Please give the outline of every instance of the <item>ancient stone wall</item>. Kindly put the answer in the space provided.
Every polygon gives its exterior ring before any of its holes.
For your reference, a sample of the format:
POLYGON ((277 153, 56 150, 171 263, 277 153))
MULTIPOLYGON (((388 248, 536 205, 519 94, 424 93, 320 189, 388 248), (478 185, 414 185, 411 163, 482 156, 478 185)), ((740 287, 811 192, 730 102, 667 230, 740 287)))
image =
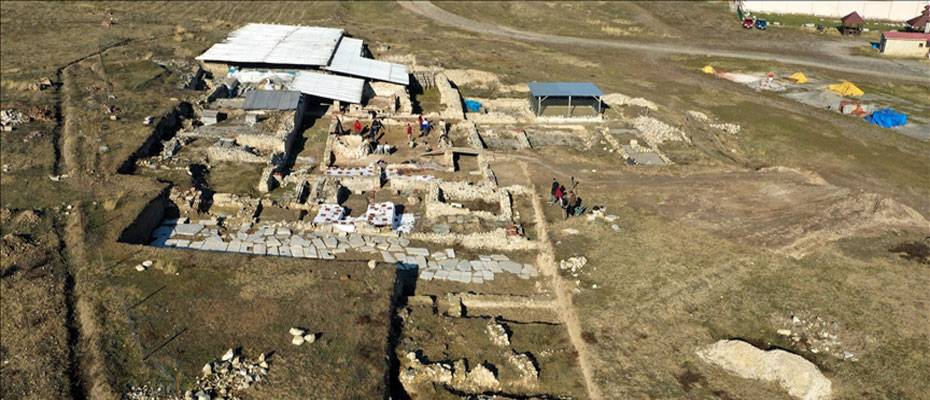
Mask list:
POLYGON ((269 162, 266 158, 250 152, 240 147, 229 147, 211 146, 206 149, 205 153, 210 163, 217 162, 253 163, 263 164, 269 162))

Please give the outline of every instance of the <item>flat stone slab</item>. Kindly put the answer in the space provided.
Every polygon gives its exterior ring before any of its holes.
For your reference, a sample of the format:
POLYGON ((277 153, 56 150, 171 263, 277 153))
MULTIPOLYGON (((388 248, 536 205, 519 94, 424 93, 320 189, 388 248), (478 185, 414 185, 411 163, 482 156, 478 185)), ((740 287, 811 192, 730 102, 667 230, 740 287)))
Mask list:
POLYGON ((515 274, 521 273, 523 269, 523 265, 512 261, 503 261, 496 264, 503 270, 515 274))
POLYGON ((428 249, 422 248, 408 247, 406 250, 408 254, 420 256, 424 256, 425 257, 430 255, 430 253, 428 249))
POLYGON ((420 272, 419 278, 426 281, 431 281, 433 278, 434 274, 432 271, 428 270, 423 270, 425 271, 420 272))
POLYGON ((382 251, 381 254, 382 258, 384 262, 393 263, 397 262, 396 258, 390 253, 386 251, 382 251))
POLYGON ((201 224, 179 224, 174 226, 174 230, 175 234, 190 236, 192 236, 200 232, 205 226, 201 224))

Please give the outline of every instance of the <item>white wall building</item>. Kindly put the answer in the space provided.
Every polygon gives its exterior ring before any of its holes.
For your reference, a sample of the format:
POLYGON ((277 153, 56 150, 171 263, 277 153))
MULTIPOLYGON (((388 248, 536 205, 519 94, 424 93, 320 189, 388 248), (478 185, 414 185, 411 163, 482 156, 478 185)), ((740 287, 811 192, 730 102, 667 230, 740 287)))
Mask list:
POLYGON ((858 13, 867 20, 877 20, 904 21, 920 14, 924 7, 930 4, 930 0, 898 0, 876 1, 872 0, 856 1, 845 0, 831 1, 781 1, 759 0, 740 0, 744 11, 759 13, 790 14, 803 14, 837 18, 842 17, 854 11, 858 13))
POLYGON ((928 56, 928 46, 930 46, 930 34, 913 32, 885 32, 882 36, 880 47, 881 53, 886 56, 899 57, 924 58, 928 56))

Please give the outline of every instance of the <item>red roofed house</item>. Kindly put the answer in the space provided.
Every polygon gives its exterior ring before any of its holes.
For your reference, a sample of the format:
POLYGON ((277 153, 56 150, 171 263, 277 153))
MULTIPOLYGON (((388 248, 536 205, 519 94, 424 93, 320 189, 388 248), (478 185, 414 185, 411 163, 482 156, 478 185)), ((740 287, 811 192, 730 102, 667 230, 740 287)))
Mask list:
POLYGON ((863 26, 865 22, 863 18, 856 12, 854 11, 841 18, 841 23, 840 30, 843 35, 853 34, 857 35, 861 34, 863 26))
POLYGON ((924 10, 921 15, 906 21, 908 28, 912 31, 917 32, 930 33, 930 4, 924 8, 924 10))
POLYGON ((882 34, 880 46, 880 50, 882 54, 890 56, 905 57, 917 57, 921 58, 928 57, 928 47, 930 47, 930 33, 908 32, 901 32, 889 31, 882 34))

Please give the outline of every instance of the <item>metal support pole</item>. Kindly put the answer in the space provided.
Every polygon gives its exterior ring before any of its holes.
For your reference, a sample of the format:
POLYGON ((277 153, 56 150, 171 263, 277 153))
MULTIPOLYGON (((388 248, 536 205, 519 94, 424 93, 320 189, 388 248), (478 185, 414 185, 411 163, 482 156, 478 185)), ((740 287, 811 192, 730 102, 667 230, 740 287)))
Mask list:
POLYGON ((571 117, 572 115, 572 96, 568 96, 568 116, 571 117))

